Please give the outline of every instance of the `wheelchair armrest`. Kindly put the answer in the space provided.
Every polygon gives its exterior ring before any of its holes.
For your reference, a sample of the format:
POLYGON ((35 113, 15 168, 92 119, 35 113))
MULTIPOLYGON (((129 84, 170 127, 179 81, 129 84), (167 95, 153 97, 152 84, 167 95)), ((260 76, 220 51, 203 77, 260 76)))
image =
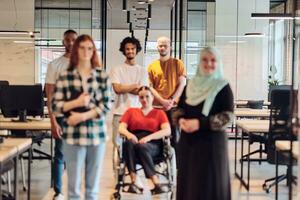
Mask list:
POLYGON ((122 143, 124 143, 127 139, 127 137, 119 133, 120 138, 122 143))
POLYGON ((162 138, 164 145, 171 146, 171 135, 167 136, 166 136, 162 138))

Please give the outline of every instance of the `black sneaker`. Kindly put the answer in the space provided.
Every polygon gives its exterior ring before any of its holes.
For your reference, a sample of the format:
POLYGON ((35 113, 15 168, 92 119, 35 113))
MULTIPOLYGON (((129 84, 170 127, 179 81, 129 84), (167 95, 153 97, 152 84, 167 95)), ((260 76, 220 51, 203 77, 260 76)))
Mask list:
POLYGON ((138 186, 133 183, 131 184, 130 185, 127 191, 128 193, 143 194, 143 188, 138 187, 138 186))
POLYGON ((156 184, 154 188, 151 190, 151 194, 153 195, 165 193, 169 192, 169 188, 168 185, 164 184, 156 184))

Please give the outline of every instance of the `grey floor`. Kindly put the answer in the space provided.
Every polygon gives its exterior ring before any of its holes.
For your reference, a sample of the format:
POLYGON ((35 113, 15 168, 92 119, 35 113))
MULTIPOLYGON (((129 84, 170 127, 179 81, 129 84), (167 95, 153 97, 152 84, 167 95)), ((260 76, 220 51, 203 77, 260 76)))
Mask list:
MULTIPOLYGON (((241 186, 239 181, 233 176, 234 168, 234 140, 229 140, 229 155, 231 167, 232 181, 231 183, 233 200, 269 200, 274 199, 274 188, 269 195, 262 190, 262 185, 265 179, 269 178, 274 176, 275 167, 267 163, 263 163, 260 165, 257 163, 251 163, 251 184, 249 193, 241 186)), ((50 161, 33 161, 32 166, 32 185, 31 194, 32 200, 51 200, 53 196, 53 191, 50 187, 50 161)), ((108 200, 113 192, 114 183, 111 157, 112 159, 112 149, 111 140, 108 140, 101 179, 99 199, 108 200)), ((126 200, 133 199, 131 200, 152 199, 167 199, 167 195, 163 195, 151 198, 150 193, 146 191, 145 195, 132 195, 126 194, 122 195, 122 199, 126 200)), ((281 183, 279 188, 280 194, 279 199, 284 200, 288 199, 288 191, 285 182, 281 183)), ((45 144, 40 148, 49 151, 49 141, 45 141, 45 144)), ((64 180, 63 190, 66 195, 66 186, 67 178, 64 174, 64 180)), ((26 199, 26 192, 21 191, 20 199, 26 199)), ((286 169, 285 167, 280 167, 280 173, 284 173, 286 169)), ((296 194, 296 187, 294 187, 294 199, 297 199, 296 194)), ((142 178, 146 187, 150 184, 142 178)), ((20 181, 20 191, 22 188, 22 184, 20 181)), ((255 149, 255 144, 250 148, 255 149)))

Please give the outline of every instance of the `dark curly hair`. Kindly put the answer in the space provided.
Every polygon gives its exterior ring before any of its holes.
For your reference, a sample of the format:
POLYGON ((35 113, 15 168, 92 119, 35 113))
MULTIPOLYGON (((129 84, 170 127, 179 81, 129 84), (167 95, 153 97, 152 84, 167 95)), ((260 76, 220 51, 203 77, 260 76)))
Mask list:
POLYGON ((119 52, 120 50, 123 54, 124 56, 125 54, 125 45, 129 43, 130 43, 136 46, 136 53, 138 54, 142 49, 141 45, 139 40, 134 37, 128 37, 124 38, 122 42, 120 44, 119 52))

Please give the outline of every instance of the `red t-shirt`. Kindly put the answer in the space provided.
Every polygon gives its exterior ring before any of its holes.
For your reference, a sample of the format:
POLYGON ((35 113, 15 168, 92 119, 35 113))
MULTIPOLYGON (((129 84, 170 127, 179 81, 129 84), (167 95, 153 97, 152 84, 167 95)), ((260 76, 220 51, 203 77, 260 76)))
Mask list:
POLYGON ((159 131, 161 128, 161 124, 166 123, 168 122, 168 118, 163 110, 155 109, 151 110, 147 115, 144 115, 144 114, 140 108, 129 108, 124 114, 119 122, 123 122, 127 124, 129 132, 130 131, 141 130, 153 132, 159 131))

